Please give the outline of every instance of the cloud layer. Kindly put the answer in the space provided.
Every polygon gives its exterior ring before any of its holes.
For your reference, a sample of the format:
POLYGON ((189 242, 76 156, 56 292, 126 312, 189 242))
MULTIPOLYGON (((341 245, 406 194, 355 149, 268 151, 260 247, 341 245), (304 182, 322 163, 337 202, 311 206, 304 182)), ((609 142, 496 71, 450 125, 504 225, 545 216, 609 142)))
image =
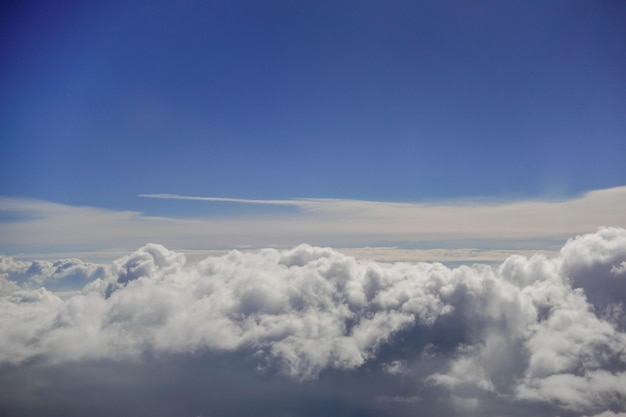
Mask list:
POLYGON ((304 241, 316 245, 349 247, 406 245, 434 248, 442 247, 496 249, 512 248, 503 242, 524 240, 531 243, 522 247, 533 249, 552 249, 545 241, 562 241, 573 235, 591 232, 602 226, 626 227, 626 186, 593 191, 573 199, 558 201, 444 201, 425 203, 401 203, 330 199, 256 200, 166 195, 151 195, 157 198, 193 200, 199 206, 220 202, 228 204, 252 204, 259 210, 247 215, 202 216, 194 218, 150 216, 139 212, 111 210, 91 207, 78 207, 39 201, 0 197, 0 216, 4 215, 13 220, 0 222, 0 251, 11 253, 63 252, 67 251, 135 248, 149 241, 159 242, 169 247, 190 249, 229 248, 240 246, 266 247, 270 246, 291 247, 304 241), (292 206, 296 211, 276 216, 263 210, 275 205, 292 206))
MULTIPOLYGON (((36 397, 48 380, 66 381, 51 389, 60 396, 68 395, 77 377, 106 392, 119 392, 121 384, 139 384, 152 405, 160 403, 158 393, 176 387, 201 383, 192 391, 178 394, 182 404, 176 415, 250 415, 239 402, 227 400, 226 385, 251 401, 257 415, 316 415, 330 412, 340 415, 501 415, 622 416, 626 408, 626 229, 604 228, 568 241, 556 257, 513 255, 497 267, 476 264, 450 268, 438 263, 381 263, 357 260, 332 249, 302 245, 286 251, 267 249, 252 253, 235 252, 189 264, 184 255, 152 243, 108 265, 92 265, 77 260, 21 262, 5 257, 0 260, 0 384, 12 387, 0 395, 0 404, 16 415, 33 413, 38 405, 69 413, 86 411, 57 399, 36 397), (40 388, 25 382, 34 378, 42 382, 40 388), (82 288, 70 293, 67 288, 86 283, 82 288), (289 395, 290 400, 278 401, 281 395, 289 395)), ((148 412, 126 400, 107 410, 148 412)), ((155 405, 154 415, 172 415, 155 405)))

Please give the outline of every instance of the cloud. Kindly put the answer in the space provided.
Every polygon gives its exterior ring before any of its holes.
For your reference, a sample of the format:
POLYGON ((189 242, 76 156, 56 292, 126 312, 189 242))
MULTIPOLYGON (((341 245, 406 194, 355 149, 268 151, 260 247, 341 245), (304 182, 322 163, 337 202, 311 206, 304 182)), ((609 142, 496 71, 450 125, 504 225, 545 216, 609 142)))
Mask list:
POLYGON ((592 417, 626 417, 626 413, 615 413, 609 410, 608 410, 594 416, 592 417))
POLYGON ((103 266, 90 263, 86 263, 78 259, 64 259, 53 261, 38 260, 29 262, 15 260, 11 257, 0 255, 0 277, 8 282, 19 285, 24 288, 30 288, 44 286, 49 289, 58 290, 69 289, 81 287, 97 278, 103 277, 106 271, 103 266))
POLYGON ((108 210, 91 207, 76 207, 46 202, 4 197, 0 199, 0 211, 24 213, 22 220, 0 222, 0 250, 9 253, 54 252, 84 250, 91 251, 138 247, 148 241, 156 241, 170 247, 196 249, 248 246, 256 247, 279 246, 293 246, 303 242, 318 245, 362 247, 366 246, 418 245, 427 242, 429 247, 443 246, 457 248, 467 248, 468 243, 488 249, 504 249, 503 242, 524 240, 531 249, 550 249, 545 242, 595 230, 602 226, 626 227, 623 214, 626 210, 626 186, 590 192, 577 198, 563 201, 524 201, 502 202, 476 201, 444 201, 428 203, 400 203, 329 199, 257 200, 167 195, 148 195, 154 198, 166 198, 217 201, 258 205, 260 210, 257 215, 184 218, 149 216, 138 212, 108 210), (300 211, 279 216, 263 213, 263 205, 293 205, 300 211))
POLYGON ((626 187, 618 187, 610 189, 593 191, 577 198, 563 201, 525 201, 497 202, 485 200, 454 200, 423 203, 408 203, 316 198, 284 200, 262 200, 213 197, 200 197, 165 194, 146 194, 139 197, 154 198, 265 205, 285 205, 297 207, 307 214, 314 214, 320 220, 331 222, 338 219, 368 222, 384 220, 382 224, 372 224, 359 230, 391 230, 399 234, 403 230, 419 230, 423 233, 453 233, 458 235, 487 236, 491 234, 503 236, 512 235, 516 237, 546 235, 540 228, 547 228, 553 233, 570 233, 576 221, 581 227, 584 223, 594 229, 601 225, 623 225, 622 209, 626 209, 626 187))
POLYGON ((226 202, 246 204, 271 205, 281 205, 294 206, 302 208, 313 208, 319 206, 320 199, 304 199, 282 200, 243 199, 239 198, 212 197, 190 196, 186 196, 175 194, 141 194, 137 196, 139 197, 158 199, 188 200, 195 201, 218 202, 226 202))
POLYGON ((115 406, 102 404, 102 409, 114 414, 131 412, 158 415, 354 415, 483 415, 487 416, 550 415, 574 416, 626 414, 626 333, 622 327, 625 279, 620 269, 626 257, 626 229, 605 228, 567 241, 557 256, 511 256, 498 267, 476 264, 450 268, 438 263, 384 263, 358 260, 330 248, 300 245, 288 250, 266 249, 208 257, 194 264, 185 255, 156 244, 147 245, 107 265, 86 264, 76 260, 53 262, 24 262, 2 257, 0 312, 0 385, 11 387, 0 395, 0 404, 12 415, 26 415, 53 409, 59 414, 84 414, 97 392, 118 395, 125 400, 115 406), (60 294, 44 285, 78 276, 88 284, 74 292, 60 294), (173 390, 172 395, 186 403, 168 414, 160 397, 173 390), (135 392, 151 405, 139 405, 122 392, 128 390, 135 392), (63 401, 75 390, 85 396, 85 400, 63 401), (600 290, 612 284, 610 297, 600 290))

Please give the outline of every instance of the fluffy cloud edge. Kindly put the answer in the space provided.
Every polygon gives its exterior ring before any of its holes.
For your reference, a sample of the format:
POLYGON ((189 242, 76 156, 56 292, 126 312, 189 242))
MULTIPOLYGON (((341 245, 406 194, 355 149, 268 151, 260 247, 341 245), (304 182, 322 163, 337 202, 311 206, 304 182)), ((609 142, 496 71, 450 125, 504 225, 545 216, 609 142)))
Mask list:
POLYGON ((277 372, 299 380, 316 380, 329 372, 355 372, 365 368, 373 369, 399 389, 379 397, 407 407, 432 389, 449 396, 460 408, 472 403, 477 411, 497 399, 512 404, 537 403, 580 415, 626 411, 623 406, 626 371, 626 331, 623 306, 626 301, 626 278, 620 266, 626 261, 626 229, 607 228, 569 240, 555 257, 512 255, 497 267, 477 264, 448 267, 438 263, 385 263, 361 261, 330 248, 301 245, 287 250, 265 249, 255 252, 234 251, 191 263, 184 254, 151 243, 104 266, 73 260, 31 263, 2 258, 0 274, 4 296, 0 298, 0 362, 18 367, 38 357, 58 364, 94 360, 117 361, 143 357, 148 352, 160 355, 196 355, 206 352, 246 352, 263 372, 277 372), (74 276, 84 276, 87 283, 80 291, 62 295, 36 285, 59 282, 74 276))

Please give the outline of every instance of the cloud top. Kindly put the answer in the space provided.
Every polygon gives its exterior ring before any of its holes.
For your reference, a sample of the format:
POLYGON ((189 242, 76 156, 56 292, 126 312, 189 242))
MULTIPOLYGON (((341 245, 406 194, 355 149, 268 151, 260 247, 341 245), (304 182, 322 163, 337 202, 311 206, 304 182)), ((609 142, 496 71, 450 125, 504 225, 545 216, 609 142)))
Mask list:
POLYGON ((497 268, 481 265, 450 268, 438 263, 383 263, 360 261, 329 248, 300 245, 289 250, 265 249, 254 253, 234 252, 189 264, 184 255, 152 243, 108 265, 85 264, 78 260, 21 262, 4 257, 0 263, 0 364, 20 367, 35 359, 57 364, 96 360, 114 361, 140 360, 148 355, 185 357, 219 352, 241 354, 255 364, 254 372, 276 373, 298 381, 316 381, 331 373, 372 369, 395 382, 398 392, 385 398, 404 407, 431 389, 455 399, 456 403, 481 407, 501 400, 509 404, 545 404, 568 413, 626 412, 626 332, 624 306, 626 299, 626 229, 608 228, 567 241, 556 258, 511 256, 497 268), (60 294, 45 287, 73 277, 76 282, 88 282, 81 290, 60 294))

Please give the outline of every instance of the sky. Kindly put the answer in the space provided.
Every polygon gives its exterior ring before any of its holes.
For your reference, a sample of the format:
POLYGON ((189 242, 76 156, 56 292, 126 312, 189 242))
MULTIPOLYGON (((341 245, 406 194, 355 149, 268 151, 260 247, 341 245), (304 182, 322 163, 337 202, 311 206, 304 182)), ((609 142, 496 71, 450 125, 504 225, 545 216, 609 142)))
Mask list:
MULTIPOLYGON (((589 193, 626 186, 626 143, 625 10, 621 2, 558 1, 544 2, 400 2, 350 1, 309 3, 232 1, 37 2, 9 2, 2 7, 0 47, 4 63, 0 76, 0 119, 2 139, 0 157, 0 252, 27 257, 37 253, 69 254, 98 250, 133 250, 151 240, 177 248, 196 249, 312 243, 335 246, 464 246, 496 248, 517 237, 519 248, 556 249, 574 234, 594 232, 599 226, 624 226, 626 221, 617 219, 624 202, 608 207, 614 212, 543 236, 491 236, 493 243, 469 241, 464 234, 440 233, 438 238, 415 226, 410 236, 345 227, 356 215, 345 215, 323 239, 314 239, 318 225, 298 204, 264 204, 255 200, 323 199, 447 206, 551 202, 580 199, 589 193), (87 208, 119 216, 168 218, 171 222, 202 219, 206 242, 177 238, 166 227, 147 235, 138 224, 117 225, 138 238, 95 242, 52 230, 60 210, 71 212, 87 208), (228 235, 239 239, 212 239, 211 221, 270 224, 275 216, 298 223, 281 224, 270 234, 252 226, 248 235, 234 229, 228 235), (209 198, 217 201, 144 197, 156 194, 209 198), (27 235, 36 240, 55 240, 56 245, 23 244, 27 235), (33 220, 49 219, 50 227, 35 224, 33 220), (289 238, 278 238, 288 230, 299 230, 289 238)), ((462 229, 479 222, 460 213, 436 221, 435 228, 462 223, 462 229)), ((537 230, 540 220, 523 215, 508 219, 526 230, 537 230)), ((91 219, 92 236, 105 234, 110 225, 91 219)), ((387 213, 368 222, 376 225, 394 221, 387 213)), ((70 228, 85 230, 81 222, 70 228)))
POLYGON ((626 26, 626 5, 619 1, 219 1, 3 1, 0 11, 0 416, 140 415, 206 417, 289 416, 349 416, 626 417, 626 26))
POLYGON ((626 99, 624 6, 619 2, 562 1, 462 2, 282 2, 223 1, 46 2, 29 1, 4 4, 0 46, 4 62, 0 80, 2 139, 0 189, 3 195, 39 199, 64 204, 174 214, 221 208, 176 206, 137 198, 139 194, 166 193, 201 196, 268 199, 303 198, 341 198, 383 201, 416 201, 462 197, 561 198, 593 190, 625 185, 626 169, 622 161, 626 128, 626 99))

